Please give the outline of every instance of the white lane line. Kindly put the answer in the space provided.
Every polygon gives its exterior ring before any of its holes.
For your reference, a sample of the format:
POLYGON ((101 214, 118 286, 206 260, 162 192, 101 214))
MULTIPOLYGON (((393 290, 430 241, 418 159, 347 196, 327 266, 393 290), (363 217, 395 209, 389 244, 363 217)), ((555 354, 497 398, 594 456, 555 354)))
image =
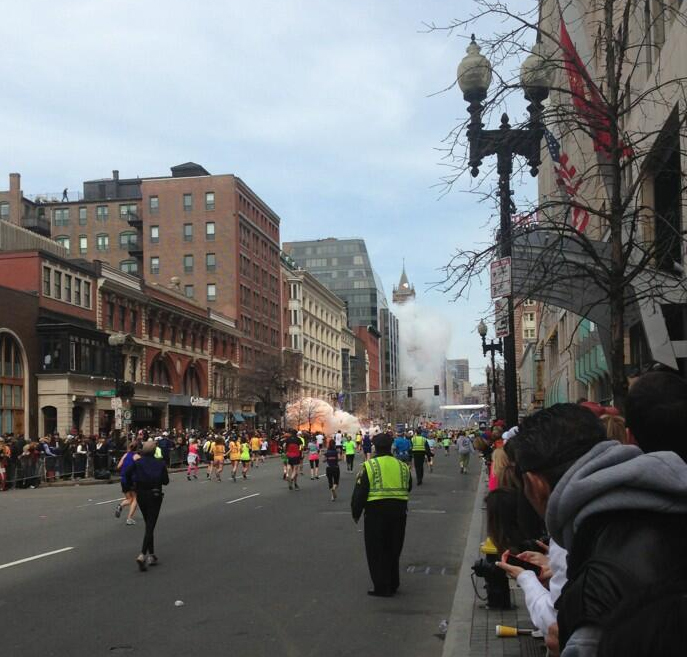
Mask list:
POLYGON ((238 502, 255 497, 260 495, 260 493, 256 493, 236 499, 235 500, 227 501, 226 504, 232 504, 238 502))
POLYGON ((95 505, 101 505, 108 504, 121 501, 122 497, 111 500, 105 501, 95 503, 95 505))
POLYGON ((448 512, 446 510, 424 509, 416 509, 411 511, 414 514, 444 514, 448 512))
POLYGON ((0 569, 4 569, 25 563, 57 554, 73 550, 75 547, 68 547, 48 552, 30 557, 0 565, 0 569))

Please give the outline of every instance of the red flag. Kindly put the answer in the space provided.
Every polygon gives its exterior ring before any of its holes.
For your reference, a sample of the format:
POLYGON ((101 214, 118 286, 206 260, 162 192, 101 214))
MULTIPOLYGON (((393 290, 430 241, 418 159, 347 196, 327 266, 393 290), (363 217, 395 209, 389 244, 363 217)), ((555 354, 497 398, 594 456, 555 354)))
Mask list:
MULTIPOLYGON (((560 28, 561 46, 563 51, 564 63, 572 96, 572 102, 580 117, 588 126, 592 133, 595 151, 608 154, 612 147, 610 131, 610 119, 605 110, 607 106, 601 95, 600 91, 591 79, 570 37, 563 19, 561 18, 560 28)), ((629 156, 632 152, 631 148, 623 146, 622 156, 629 156)))

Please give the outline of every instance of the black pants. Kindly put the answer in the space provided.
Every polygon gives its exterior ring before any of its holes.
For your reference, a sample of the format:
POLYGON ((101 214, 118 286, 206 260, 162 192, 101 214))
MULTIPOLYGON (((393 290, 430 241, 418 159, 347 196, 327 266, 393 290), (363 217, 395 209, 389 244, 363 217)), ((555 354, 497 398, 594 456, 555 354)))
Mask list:
POLYGON ((421 452, 413 452, 413 457, 416 474, 417 484, 421 484, 423 479, 425 456, 425 451, 421 452))
POLYGON ((347 468, 349 471, 353 471, 354 460, 355 458, 355 454, 347 454, 346 457, 347 468))
POLYGON ((137 502, 143 516, 145 523, 145 532, 141 552, 143 554, 154 554, 154 531, 160 511, 163 495, 160 491, 148 490, 141 490, 137 492, 137 502))
POLYGON ((339 467, 326 467, 326 474, 330 490, 334 485, 339 485, 340 475, 340 471, 339 467))
POLYGON ((399 500, 385 500, 366 504, 365 510, 364 529, 365 546, 369 570, 375 592, 387 594, 394 594, 399 586, 399 561, 404 542, 407 513, 407 503, 399 500))

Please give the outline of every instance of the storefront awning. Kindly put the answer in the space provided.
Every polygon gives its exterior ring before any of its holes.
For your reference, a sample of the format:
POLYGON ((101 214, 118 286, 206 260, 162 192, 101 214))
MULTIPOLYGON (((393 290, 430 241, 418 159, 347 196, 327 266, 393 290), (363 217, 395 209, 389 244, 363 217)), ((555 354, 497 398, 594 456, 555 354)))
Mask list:
POLYGON ((216 424, 224 424, 226 420, 226 414, 222 412, 215 412, 213 415, 213 423, 216 424))
POLYGON ((252 418, 256 417, 256 414, 251 412, 243 412, 242 414, 244 418, 252 418))
POLYGON ((240 423, 245 422, 245 420, 241 412, 236 412, 235 410, 232 414, 235 422, 240 423))

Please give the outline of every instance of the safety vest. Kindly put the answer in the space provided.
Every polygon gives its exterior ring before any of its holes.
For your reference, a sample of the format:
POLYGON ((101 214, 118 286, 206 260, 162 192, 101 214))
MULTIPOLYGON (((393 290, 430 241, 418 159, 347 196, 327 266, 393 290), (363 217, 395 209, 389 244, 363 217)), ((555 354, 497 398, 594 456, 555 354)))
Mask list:
POLYGON ((370 487, 366 501, 376 501, 386 499, 408 500, 409 496, 408 490, 410 477, 410 471, 406 464, 391 456, 382 456, 371 459, 364 464, 367 474, 370 487))
POLYGON ((347 455, 354 455, 356 450, 355 449, 355 444, 353 440, 351 439, 346 442, 344 446, 346 456, 347 455))
POLYGON ((425 452, 425 444, 426 440, 423 436, 419 435, 414 435, 412 439, 412 452, 425 452))

